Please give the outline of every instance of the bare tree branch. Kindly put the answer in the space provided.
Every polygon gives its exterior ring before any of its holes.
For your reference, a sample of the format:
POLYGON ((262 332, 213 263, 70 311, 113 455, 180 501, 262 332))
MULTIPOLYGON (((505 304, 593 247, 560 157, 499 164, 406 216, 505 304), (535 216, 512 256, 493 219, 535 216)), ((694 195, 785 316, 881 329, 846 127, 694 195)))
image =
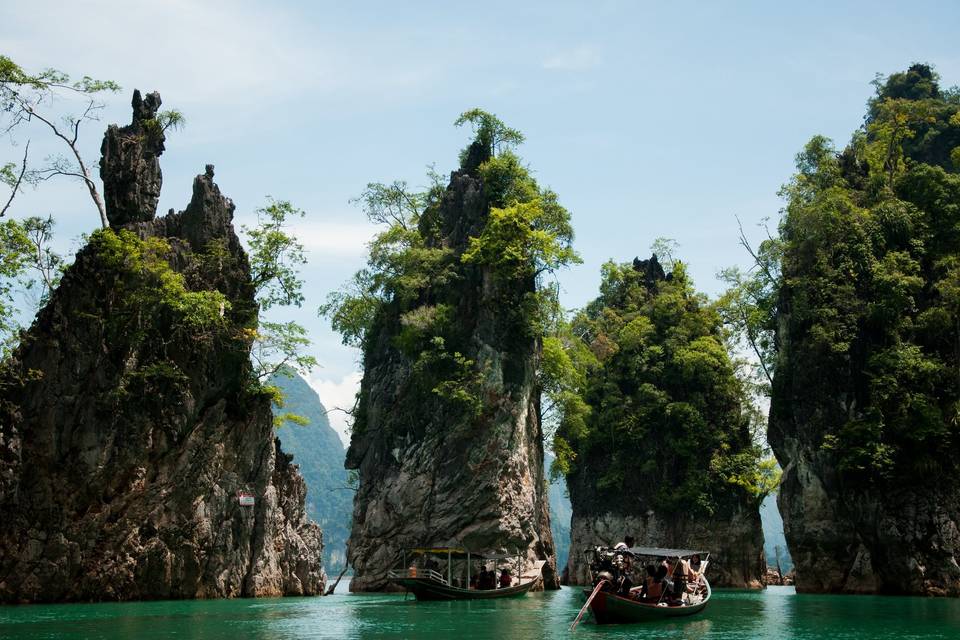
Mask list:
POLYGON ((765 262, 761 260, 759 256, 755 251, 746 236, 742 226, 742 222, 738 216, 734 216, 738 223, 739 233, 739 243, 745 248, 752 258, 756 266, 762 270, 763 270, 765 276, 771 281, 776 280, 770 272, 765 262))
MULTIPOLYGON (((84 181, 100 216, 102 227, 107 229, 110 225, 106 215, 104 204, 96 185, 92 178, 89 170, 83 160, 76 142, 76 137, 72 139, 65 135, 56 124, 36 111, 33 105, 19 95, 14 95, 13 98, 28 115, 27 120, 35 118, 46 125, 55 135, 66 143, 79 165, 81 175, 76 176, 84 181)), ((76 120, 74 125, 75 135, 78 130, 80 122, 87 117, 91 110, 95 109, 95 102, 91 100, 86 109, 83 116, 76 120)))
POLYGON ((38 182, 44 182, 55 176, 60 176, 71 177, 83 180, 84 176, 80 173, 57 168, 48 168, 46 169, 38 170, 33 174, 38 182))
POLYGON ((19 189, 27 170, 27 165, 30 141, 28 140, 26 144, 20 172, 11 192, 10 196, 0 212, 0 217, 3 217, 11 205, 19 189))

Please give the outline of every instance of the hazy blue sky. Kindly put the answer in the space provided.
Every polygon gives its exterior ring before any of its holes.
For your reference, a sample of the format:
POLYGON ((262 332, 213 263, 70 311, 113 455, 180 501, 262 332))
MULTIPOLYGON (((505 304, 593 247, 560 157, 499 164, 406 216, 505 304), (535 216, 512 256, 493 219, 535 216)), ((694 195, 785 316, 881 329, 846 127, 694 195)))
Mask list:
MULTIPOLYGON (((188 127, 170 137, 162 161, 165 178, 160 211, 186 206, 193 176, 213 162, 220 188, 236 202, 239 222, 249 222, 266 195, 289 199, 309 213, 297 232, 310 251, 305 307, 289 315, 309 326, 322 367, 310 379, 328 406, 348 404, 358 379, 356 353, 344 347, 315 312, 327 294, 362 264, 371 229, 348 201, 370 181, 404 179, 419 185, 430 162, 444 173, 452 169, 469 133, 451 126, 459 112, 479 105, 528 135, 520 151, 541 183, 555 189, 572 214, 583 264, 560 274, 567 306, 579 306, 595 294, 600 264, 610 258, 622 261, 646 254, 656 236, 675 238, 699 288, 713 295, 720 289, 714 275, 721 267, 747 262, 737 243, 737 214, 754 237, 759 220, 778 217, 777 189, 791 174, 794 155, 813 134, 822 133, 842 144, 860 123, 874 74, 899 71, 915 60, 933 63, 947 86, 960 82, 960 2, 669 3, 593 2, 381 2, 351 3, 132 1, 4 2, 0 50, 31 71, 51 66, 76 74, 114 79, 125 87, 83 138, 88 157, 95 160, 106 122, 128 122, 131 89, 160 90, 166 106, 183 110, 188 127)), ((80 183, 49 184, 19 199, 14 215, 54 213, 64 248, 78 233, 96 228, 97 214, 80 183)), ((20 151, 0 144, 0 162, 16 160, 20 151)), ((44 153, 39 130, 32 132, 36 154, 44 153)))

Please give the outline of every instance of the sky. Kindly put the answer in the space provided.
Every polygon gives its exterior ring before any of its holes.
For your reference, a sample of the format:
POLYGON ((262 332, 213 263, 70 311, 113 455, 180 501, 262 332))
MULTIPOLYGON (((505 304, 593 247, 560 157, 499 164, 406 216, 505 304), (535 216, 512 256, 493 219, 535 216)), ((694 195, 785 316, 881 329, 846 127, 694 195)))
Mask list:
MULTIPOLYGON (((357 351, 343 346, 316 308, 364 262, 366 245, 375 230, 351 201, 369 182, 402 179, 423 186, 428 165, 448 173, 470 134, 451 125, 461 111, 479 106, 524 132, 528 141, 518 150, 541 184, 553 188, 570 211, 582 264, 559 273, 564 306, 577 308, 595 296, 602 262, 647 256, 656 237, 673 238, 699 289, 714 296, 723 289, 715 274, 722 268, 750 262, 738 242, 737 217, 750 238, 761 239, 764 219, 776 224, 782 204, 776 193, 792 174, 794 156, 811 136, 822 133, 842 146, 861 122, 875 75, 900 71, 916 60, 934 64, 945 86, 960 84, 960 49, 956 45, 960 2, 726 2, 722 3, 568 2, 268 2, 101 0, 3 2, 0 51, 31 72, 52 66, 74 75, 116 80, 124 91, 108 97, 100 120, 80 131, 84 156, 95 164, 105 125, 129 122, 131 90, 160 91, 165 107, 183 111, 187 126, 169 136, 161 161, 164 179, 159 212, 186 207, 193 177, 209 163, 216 165, 216 182, 237 205, 236 222, 250 225, 268 196, 290 200, 308 214, 294 229, 308 251, 304 307, 273 312, 273 320, 295 319, 308 327, 320 366, 308 376, 327 408, 350 407, 361 376, 357 351)), ((59 248, 76 249, 76 237, 97 227, 98 215, 80 182, 49 182, 18 197, 10 215, 55 215, 59 248)), ((59 151, 39 128, 0 141, 0 163, 18 161, 28 137, 34 159, 59 151)), ((346 414, 333 412, 330 421, 345 438, 346 414)))

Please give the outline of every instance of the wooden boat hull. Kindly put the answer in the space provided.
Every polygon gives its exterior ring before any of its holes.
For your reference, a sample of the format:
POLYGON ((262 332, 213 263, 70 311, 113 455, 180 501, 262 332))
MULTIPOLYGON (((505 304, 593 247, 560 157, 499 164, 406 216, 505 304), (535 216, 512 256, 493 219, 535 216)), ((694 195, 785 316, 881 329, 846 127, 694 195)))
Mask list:
MULTIPOLYGON (((596 595, 590 605, 591 611, 597 624, 610 624, 633 623, 661 620, 670 618, 691 616, 701 612, 706 606, 709 600, 710 593, 709 588, 703 601, 695 605, 677 606, 658 606, 654 604, 644 603, 608 592, 601 592, 596 595)), ((589 596, 592 590, 584 590, 585 595, 589 596)))
POLYGON ((531 588, 536 581, 530 581, 504 588, 482 590, 470 589, 464 589, 450 586, 428 577, 420 578, 404 577, 402 578, 394 578, 393 582, 402 586, 414 594, 417 600, 476 600, 515 597, 525 595, 531 588))

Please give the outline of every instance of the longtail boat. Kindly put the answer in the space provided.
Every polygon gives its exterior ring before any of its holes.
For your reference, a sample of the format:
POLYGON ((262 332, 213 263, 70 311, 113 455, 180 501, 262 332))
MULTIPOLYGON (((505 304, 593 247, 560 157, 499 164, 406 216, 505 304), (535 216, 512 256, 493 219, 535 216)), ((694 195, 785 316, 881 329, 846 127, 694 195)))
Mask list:
POLYGON ((538 582, 544 561, 538 561, 530 568, 525 570, 525 556, 471 551, 464 548, 450 547, 424 547, 406 550, 400 567, 388 572, 389 579, 414 594, 417 600, 467 600, 515 597, 524 595, 538 582), (511 586, 498 586, 498 579, 491 584, 478 583, 479 573, 475 570, 482 566, 485 571, 488 565, 509 572, 511 579, 511 586), (437 558, 446 561, 445 572, 437 558), (515 568, 511 574, 510 567, 515 568))
POLYGON ((592 587, 584 590, 587 601, 571 628, 576 627, 585 610, 589 608, 597 624, 632 623, 695 615, 705 609, 712 594, 710 585, 704 574, 709 563, 709 554, 701 551, 647 547, 640 547, 613 549, 599 547, 592 550, 595 559, 591 564, 592 587), (658 598, 640 598, 641 587, 624 587, 623 576, 630 574, 630 565, 633 559, 649 558, 673 562, 672 570, 679 565, 683 570, 684 582, 681 592, 669 594, 664 589, 658 598), (686 559, 706 555, 698 570, 692 572, 686 559), (693 576, 692 580, 686 581, 687 576, 693 576))

